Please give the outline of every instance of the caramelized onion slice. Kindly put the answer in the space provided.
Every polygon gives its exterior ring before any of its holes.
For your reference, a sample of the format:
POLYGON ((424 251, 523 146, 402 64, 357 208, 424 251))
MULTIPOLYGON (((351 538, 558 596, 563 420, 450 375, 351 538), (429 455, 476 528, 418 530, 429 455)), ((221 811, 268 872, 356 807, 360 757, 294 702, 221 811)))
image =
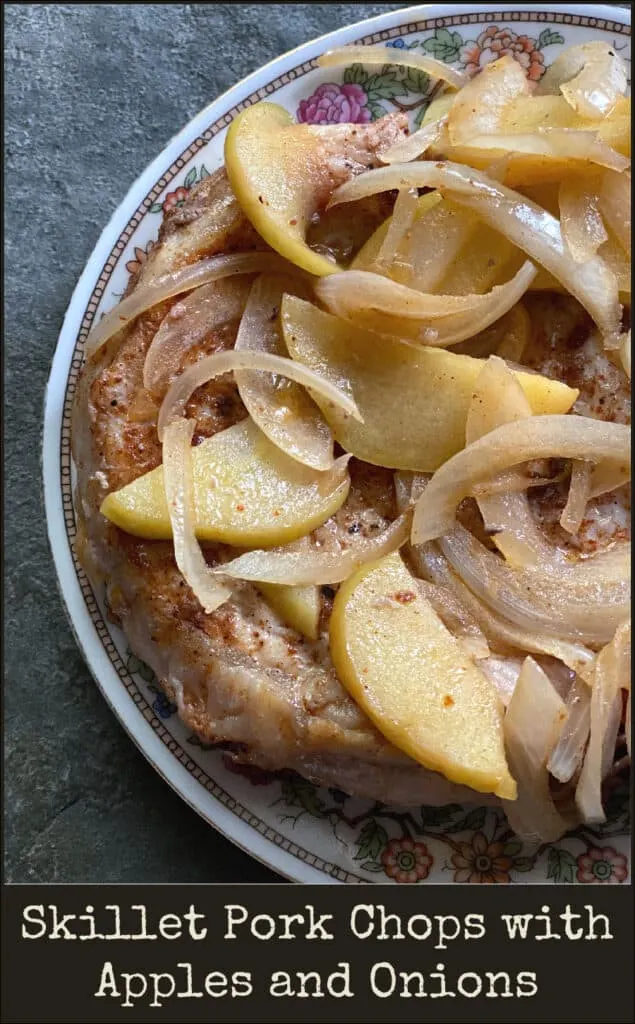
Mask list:
POLYGON ((560 218, 563 240, 573 260, 577 263, 584 263, 593 258, 602 244, 608 240, 608 235, 599 211, 598 184, 596 180, 587 181, 582 178, 571 177, 562 180, 559 191, 559 200, 560 218))
POLYGON ((621 315, 617 279, 606 263, 598 255, 582 266, 573 260, 564 245, 559 221, 545 210, 519 193, 497 183, 484 174, 464 165, 447 162, 420 161, 410 164, 395 165, 366 172, 337 189, 331 200, 332 206, 389 190, 413 187, 428 187, 451 193, 453 201, 475 211, 481 219, 497 230, 553 275, 587 310, 599 327, 604 337, 610 341, 620 336, 621 315))
POLYGON ((336 584, 345 580, 362 565, 379 559, 399 549, 408 539, 410 524, 410 516, 402 515, 385 530, 375 537, 351 543, 349 548, 338 551, 323 551, 302 541, 281 548, 249 552, 220 567, 217 571, 229 577, 257 582, 298 586, 336 584))
POLYGON ((489 304, 491 295, 448 295, 426 294, 374 273, 360 270, 351 270, 329 276, 316 282, 315 291, 319 298, 334 315, 352 317, 358 312, 378 312, 409 320, 422 321, 444 319, 454 314, 467 312, 473 314, 489 304))
POLYGON ((492 654, 489 658, 484 659, 479 666, 495 685, 499 696, 505 708, 508 706, 517 683, 523 663, 523 659, 507 655, 502 657, 492 654))
POLYGON ((462 264, 462 259, 467 252, 474 251, 473 241, 480 226, 477 217, 471 212, 458 207, 444 199, 436 192, 430 192, 427 196, 435 196, 437 201, 433 207, 413 225, 409 245, 405 254, 411 267, 412 286, 423 292, 437 292, 442 289, 444 281, 456 280, 455 268, 462 264))
POLYGON ((585 515, 587 505, 590 498, 592 467, 590 463, 580 460, 575 460, 572 465, 570 487, 567 502, 560 518, 560 524, 564 530, 573 535, 578 533, 585 515))
POLYGON ((396 163, 407 163, 417 159, 425 154, 427 150, 438 143, 447 124, 447 115, 438 120, 431 122, 404 139, 400 140, 383 153, 380 158, 383 163, 388 165, 396 163))
POLYGON ((491 150, 504 151, 511 157, 517 154, 542 156, 552 158, 559 158, 593 164, 619 172, 625 171, 630 165, 631 160, 608 145, 600 139, 597 132, 590 129, 551 128, 538 128, 535 132, 487 135, 475 137, 470 141, 470 148, 476 155, 481 151, 491 150))
POLYGON ((626 543, 591 559, 554 569, 540 565, 535 568, 520 570, 511 569, 499 556, 490 551, 460 525, 439 541, 440 548, 458 575, 477 596, 499 614, 523 629, 593 646, 600 646, 608 642, 618 625, 628 617, 630 605, 630 544, 626 543))
MULTIPOLYGON (((242 370, 237 370, 235 377, 241 399, 254 422, 275 445, 298 462, 320 471, 332 469, 334 462, 332 434, 319 409, 300 385, 292 381, 281 381, 276 376, 242 370)), ((280 330, 279 313, 284 292, 293 292, 293 281, 285 276, 263 275, 254 282, 240 325, 235 345, 235 352, 267 353, 280 357, 289 356, 280 330)))
POLYGON ((547 767, 551 775, 562 783, 567 783, 573 778, 582 763, 589 735, 590 721, 591 692, 589 686, 576 677, 566 697, 565 706, 568 716, 557 743, 551 753, 547 767))
POLYGON ((320 67, 331 67, 359 63, 369 66, 378 65, 389 65, 416 69, 425 73, 438 80, 444 81, 459 90, 469 81, 468 76, 458 71, 447 64, 422 54, 383 45, 350 45, 334 49, 323 54, 316 60, 320 67))
MULTIPOLYGON (((631 301, 631 260, 630 253, 627 255, 622 246, 610 229, 609 238, 599 249, 598 254, 610 268, 618 283, 620 298, 624 298, 630 307, 631 301)), ((605 215, 602 219, 607 223, 605 215)))
POLYGON ((158 421, 159 441, 163 439, 166 426, 175 419, 184 415, 186 406, 194 392, 205 383, 221 375, 238 370, 251 370, 272 373, 295 382, 315 392, 333 404, 345 414, 363 423, 361 415, 353 399, 317 373, 290 359, 269 354, 249 351, 239 352, 233 350, 214 354, 193 365, 175 380, 168 391, 160 410, 158 421))
POLYGON ((458 94, 458 93, 452 90, 444 90, 441 94, 435 97, 427 108, 422 121, 422 127, 426 127, 430 124, 439 121, 448 115, 458 94))
MULTIPOLYGON (((422 221, 427 221, 432 210, 441 203, 441 197, 433 190, 419 197, 417 201, 414 222, 398 247, 393 264, 388 269, 387 276, 407 284, 411 283, 412 272, 411 261, 409 254, 412 246, 412 237, 419 227, 422 221)), ((384 241, 391 227, 393 218, 389 216, 385 222, 379 225, 358 251, 351 263, 349 269, 372 271, 384 241)), ((432 291, 435 289, 423 287, 423 291, 432 291)), ((353 212, 356 207, 350 207, 348 211, 353 212)))
POLYGON ((608 170, 604 174, 600 188, 599 199, 600 212, 606 223, 617 239, 630 259, 631 251, 631 172, 618 173, 608 170))
POLYGON ((175 559, 180 571, 207 614, 211 614, 231 597, 231 592, 219 579, 206 562, 196 536, 193 510, 194 494, 191 447, 195 424, 193 420, 178 419, 166 428, 163 444, 163 467, 166 496, 173 536, 175 559))
POLYGON ((540 632, 518 627, 508 619, 494 612, 472 592, 462 580, 453 572, 436 544, 428 544, 422 547, 412 549, 411 556, 418 573, 450 589, 461 603, 474 617, 487 637, 496 648, 547 655, 560 661, 587 681, 591 682, 595 654, 578 641, 569 641, 540 632))
POLYGON ((103 317, 89 335, 86 342, 86 355, 89 359, 116 333, 141 314, 164 300, 232 275, 265 272, 289 272, 290 265, 276 254, 269 252, 250 252, 211 257, 200 261, 152 280, 149 285, 139 287, 103 317))
POLYGON ((418 205, 418 193, 416 189, 408 189, 399 191, 385 237, 375 258, 372 269, 378 273, 383 273, 388 270, 396 258, 398 250, 406 234, 413 225, 418 205))
POLYGON ((525 261, 511 279, 503 284, 494 286, 485 296, 489 301, 472 313, 467 312, 451 314, 441 320, 435 322, 431 329, 426 330, 421 339, 424 344, 440 347, 448 347, 466 340, 484 331, 499 321, 502 317, 513 309, 531 287, 537 275, 537 269, 531 261, 525 261))
POLYGON ((196 289, 172 307, 154 337, 146 355, 143 374, 144 387, 150 391, 155 391, 168 384, 170 379, 178 372, 185 355, 201 343, 209 333, 227 323, 238 321, 245 307, 251 285, 251 279, 246 277, 240 281, 221 279, 196 289))
POLYGON ((538 94, 555 94, 559 91, 576 113, 591 120, 605 117, 610 114, 620 97, 626 93, 628 77, 625 63, 612 46, 605 42, 593 41, 570 47, 561 53, 547 70, 537 88, 538 94))
POLYGON ((547 458, 579 459, 590 462, 601 469, 606 465, 623 484, 630 479, 630 428, 624 425, 575 416, 548 414, 504 424, 492 431, 451 458, 435 473, 416 506, 413 524, 412 543, 420 544, 449 532, 454 526, 456 509, 461 500, 473 493, 474 486, 512 467, 534 459, 547 458))
POLYGON ((621 361, 625 372, 630 380, 631 378, 631 331, 629 330, 624 337, 620 354, 621 361))
POLYGON ((473 495, 477 499, 490 496, 529 490, 533 488, 552 486, 565 481, 570 475, 570 471, 565 468, 551 476, 537 474, 531 474, 525 469, 504 471, 485 483, 475 485, 473 495))
MULTIPOLYGON (((553 562, 557 557, 555 550, 544 537, 534 520, 527 496, 520 487, 510 485, 509 490, 498 494, 477 496, 477 502, 487 530, 499 550, 510 564, 519 567, 538 563, 553 562)), ((501 358, 491 355, 477 379, 466 423, 466 443, 471 445, 500 425, 531 417, 532 411, 524 392, 517 379, 501 358)), ((522 470, 513 471, 522 479, 522 470)))
POLYGON ((457 349, 458 353, 484 359, 495 353, 505 360, 511 359, 518 364, 522 363, 523 354, 532 334, 531 321, 523 302, 517 302, 510 311, 490 327, 462 343, 457 349))
POLYGON ((526 841, 538 844, 557 840, 571 827, 572 822, 564 818, 554 804, 550 791, 547 761, 559 737, 566 718, 565 706, 546 674, 530 656, 524 663, 505 715, 504 724, 505 741, 509 765, 518 786, 517 799, 513 802, 503 802, 510 826, 517 835, 526 841))
POLYGON ((538 273, 530 261, 526 261, 510 281, 495 287, 485 295, 475 294, 465 296, 425 294, 386 278, 363 271, 348 271, 322 279, 316 285, 316 294, 332 313, 376 332, 390 335, 430 347, 446 347, 460 342, 487 328, 511 309, 527 291, 538 273))
POLYGON ((630 661, 631 629, 629 620, 620 626, 612 640, 597 656, 591 695, 590 730, 589 742, 576 792, 576 803, 586 823, 606 821, 602 801, 602 782, 609 772, 613 763, 622 710, 622 698, 621 689, 630 689, 630 661))

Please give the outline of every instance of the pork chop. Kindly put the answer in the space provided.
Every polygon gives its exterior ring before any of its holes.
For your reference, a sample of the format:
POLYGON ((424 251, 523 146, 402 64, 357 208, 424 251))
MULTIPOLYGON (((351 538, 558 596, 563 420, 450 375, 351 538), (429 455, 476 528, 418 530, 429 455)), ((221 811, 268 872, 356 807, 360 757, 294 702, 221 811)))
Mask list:
MULTIPOLYGON (((321 636, 312 642, 284 624, 251 583, 237 583, 232 599, 211 615, 206 615, 176 567, 171 543, 136 539, 107 521, 98 511, 106 496, 161 464, 161 448, 157 436, 157 415, 163 394, 149 394, 143 387, 143 363, 152 338, 176 299, 151 309, 114 337, 84 366, 74 406, 73 455, 77 471, 77 554, 95 586, 103 586, 109 615, 124 631, 133 652, 153 669, 162 688, 177 703, 182 719, 205 744, 223 744, 237 760, 269 770, 293 769, 315 782, 387 803, 412 805, 495 801, 425 769, 389 744, 364 715, 339 682, 328 652, 328 625, 333 589, 322 590, 321 636)), ((242 214, 223 169, 193 188, 184 204, 165 218, 157 245, 130 286, 129 291, 167 272, 210 255, 267 248, 242 214)), ((329 537, 345 548, 355 536, 368 536, 396 518, 393 473, 352 460, 350 495, 341 510, 321 530, 322 540, 329 537)), ((378 161, 378 156, 406 127, 403 115, 393 115, 372 125, 356 128, 354 141, 340 125, 331 148, 333 187, 378 161), (347 145, 354 146, 355 160, 344 160, 347 145)), ((231 376, 210 382, 196 392, 186 410, 196 422, 195 443, 235 424, 247 415, 231 376)), ((238 324, 233 321, 214 330, 185 356, 180 370, 204 356, 234 346, 238 324)), ((386 216, 381 198, 366 204, 367 233, 386 216)), ((226 561, 230 552, 221 546, 206 545, 204 551, 210 566, 226 561)))

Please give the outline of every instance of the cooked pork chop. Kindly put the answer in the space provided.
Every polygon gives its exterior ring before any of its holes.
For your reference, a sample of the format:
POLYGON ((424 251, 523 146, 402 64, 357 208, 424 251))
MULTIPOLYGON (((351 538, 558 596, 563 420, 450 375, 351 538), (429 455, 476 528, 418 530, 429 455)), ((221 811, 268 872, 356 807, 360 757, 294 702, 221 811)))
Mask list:
MULTIPOLYGON (((313 643, 283 623, 251 584, 237 582, 233 598, 211 615, 205 614, 176 567, 172 543, 140 540, 113 526, 98 511, 106 496, 161 464, 161 447, 157 438, 157 414, 164 394, 149 394, 143 387, 143 361, 154 334, 176 299, 150 310, 108 342, 84 368, 74 408, 73 453, 77 471, 78 554, 95 585, 104 584, 109 615, 124 630, 134 653, 151 666, 165 692, 177 702, 183 721, 206 743, 224 744, 238 760, 271 770, 292 769, 317 782, 338 787, 350 793, 396 804, 436 804, 493 800, 430 772, 390 745, 368 720, 341 685, 330 660, 327 625, 334 591, 323 588, 320 638, 313 643)), ((243 216, 222 170, 193 189, 184 205, 165 218, 158 244, 130 288, 207 255, 266 247, 243 216)), ((352 460, 352 490, 343 508, 319 531, 323 540, 335 539, 345 547, 356 536, 369 536, 396 517, 393 473, 352 460)), ((378 161, 377 156, 403 130, 405 118, 398 114, 366 127, 337 126, 331 151, 332 187, 378 161)), ((247 416, 232 378, 225 376, 198 389, 186 411, 196 422, 195 444, 247 416)), ((234 344, 238 323, 228 323, 211 333, 185 357, 182 367, 234 344)), ((546 341, 542 370, 557 377, 569 350, 546 341)), ((206 545, 204 551, 210 566, 226 560, 231 553, 221 546, 206 545)), ((368 203, 369 229, 384 218, 381 198, 368 203)))
MULTIPOLYGON (((237 584, 232 601, 206 616, 176 567, 171 543, 137 540, 112 525, 99 512, 104 497, 162 463, 156 427, 161 394, 150 395, 143 388, 143 363, 151 340, 174 300, 153 309, 108 343, 84 368, 74 409, 73 454, 77 469, 78 554, 95 584, 105 584, 108 613, 124 630, 133 651, 152 667, 165 691, 177 701, 182 718, 204 742, 228 745, 236 758, 270 770, 293 769, 316 781, 343 788, 349 792, 398 803, 439 803, 476 796, 429 772, 392 747, 362 714, 340 683, 330 661, 326 630, 316 642, 309 641, 279 619, 252 584, 237 584)), ((158 244, 131 287, 208 255, 266 247, 243 216, 222 170, 194 188, 184 205, 165 218, 158 244)), ((352 467, 352 488, 345 506, 320 531, 346 543, 347 537, 366 536, 396 517, 391 473, 356 462, 352 467)), ((377 154, 392 143, 405 126, 405 117, 396 115, 362 129, 334 128, 333 188, 354 173, 377 163, 377 154), (344 159, 350 144, 353 160, 344 159)), ((201 440, 240 421, 247 415, 233 380, 227 376, 198 389, 186 412, 197 421, 196 438, 201 440)), ((186 359, 181 368, 213 352, 233 346, 238 324, 233 322, 211 333, 186 359)), ((222 547, 205 546, 205 555, 212 566, 228 557, 222 547)), ((326 628, 333 592, 324 588, 322 622, 326 628)), ((387 211, 377 201, 370 229, 380 222, 387 211)))

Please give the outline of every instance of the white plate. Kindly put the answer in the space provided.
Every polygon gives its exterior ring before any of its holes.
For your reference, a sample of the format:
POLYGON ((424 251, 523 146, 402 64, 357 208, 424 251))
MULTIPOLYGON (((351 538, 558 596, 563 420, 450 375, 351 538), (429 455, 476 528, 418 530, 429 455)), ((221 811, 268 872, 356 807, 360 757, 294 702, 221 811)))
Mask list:
POLYGON ((211 824, 245 850, 287 877, 304 882, 433 882, 496 881, 623 882, 628 876, 627 800, 616 792, 610 822, 600 832, 574 834, 534 855, 510 835, 501 811, 454 807, 406 813, 393 808, 379 808, 336 791, 320 790, 298 778, 280 779, 252 772, 250 777, 229 769, 222 754, 197 745, 159 692, 148 669, 130 655, 123 634, 106 620, 101 602, 73 555, 72 543, 75 535, 70 448, 70 411, 87 334, 96 317, 114 305, 126 286, 131 262, 142 260, 149 244, 156 238, 163 208, 178 202, 195 182, 221 165, 225 130, 234 115, 245 106, 270 96, 301 119, 370 120, 392 109, 408 107, 414 118, 425 109, 424 82, 411 75, 396 98, 393 77, 360 69, 316 70, 313 59, 328 48, 356 41, 412 45, 458 66, 474 68, 503 52, 513 52, 535 80, 566 44, 603 37, 630 60, 630 17, 628 11, 602 6, 500 4, 492 11, 486 5, 431 4, 391 13, 348 27, 307 44, 260 69, 207 107, 180 132, 137 180, 103 232, 77 286, 64 322, 53 362, 46 399, 43 464, 49 534, 61 589, 79 646, 102 693, 134 741, 166 781, 211 824))

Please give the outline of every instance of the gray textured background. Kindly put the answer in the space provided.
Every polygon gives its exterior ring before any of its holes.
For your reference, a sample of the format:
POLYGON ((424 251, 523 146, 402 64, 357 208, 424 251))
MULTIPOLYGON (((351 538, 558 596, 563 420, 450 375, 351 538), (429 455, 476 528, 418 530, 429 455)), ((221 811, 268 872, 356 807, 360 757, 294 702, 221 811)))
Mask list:
POLYGON ((43 520, 39 455, 43 396, 56 338, 74 286, 103 228, 135 178, 197 111, 238 80, 279 54, 333 28, 404 4, 245 4, 220 4, 5 5, 6 184, 5 457, 6 488, 5 549, 5 874, 8 881, 269 881, 276 877, 216 833, 180 800, 150 767, 111 714, 93 682, 76 647, 59 600, 43 520))
POLYGON ((4 5, 6 66, 5 415, 5 874, 8 881, 251 881, 272 881, 275 876, 220 837, 180 800, 145 761, 106 706, 79 656, 58 597, 43 520, 39 456, 43 394, 58 331, 75 283, 103 227, 137 175, 191 117, 218 94, 276 55, 331 29, 405 4, 250 4, 197 4, 4 5))

